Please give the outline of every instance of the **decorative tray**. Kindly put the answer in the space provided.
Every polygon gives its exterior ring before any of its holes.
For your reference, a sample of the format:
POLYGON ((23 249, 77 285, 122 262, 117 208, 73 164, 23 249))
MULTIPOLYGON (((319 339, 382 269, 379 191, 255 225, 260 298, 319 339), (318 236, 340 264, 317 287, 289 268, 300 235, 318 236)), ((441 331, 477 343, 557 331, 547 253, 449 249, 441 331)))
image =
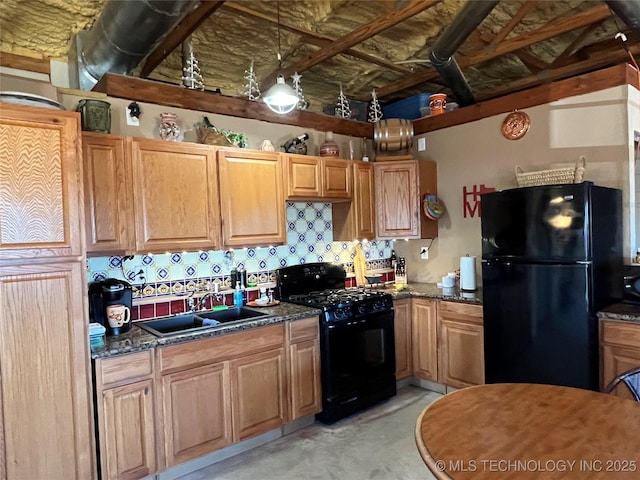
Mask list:
POLYGON ((255 301, 251 301, 247 302, 247 305, 251 307, 272 307, 280 304, 280 300, 274 300, 273 302, 263 303, 258 303, 255 301))

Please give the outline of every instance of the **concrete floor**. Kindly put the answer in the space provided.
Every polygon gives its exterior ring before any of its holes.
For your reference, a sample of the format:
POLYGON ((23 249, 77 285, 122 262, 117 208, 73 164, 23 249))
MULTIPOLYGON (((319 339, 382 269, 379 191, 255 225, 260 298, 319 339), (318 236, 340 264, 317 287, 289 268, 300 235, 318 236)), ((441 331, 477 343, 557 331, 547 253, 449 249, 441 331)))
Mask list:
POLYGON ((434 479, 422 461, 415 445, 414 434, 417 417, 426 406, 442 395, 408 385, 399 390, 397 396, 379 405, 329 426, 317 423, 244 453, 235 456, 182 477, 179 480, 347 480, 427 480, 434 479))

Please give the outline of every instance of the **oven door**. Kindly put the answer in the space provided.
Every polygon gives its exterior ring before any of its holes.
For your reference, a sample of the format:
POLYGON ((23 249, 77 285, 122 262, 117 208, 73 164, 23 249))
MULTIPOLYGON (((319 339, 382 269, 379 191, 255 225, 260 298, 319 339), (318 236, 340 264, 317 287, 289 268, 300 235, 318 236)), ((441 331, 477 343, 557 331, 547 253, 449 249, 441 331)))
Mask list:
POLYGON ((359 403, 365 396, 387 398, 395 394, 395 353, 394 330, 394 315, 392 311, 373 313, 347 321, 323 323, 321 341, 323 403, 342 404, 353 402, 359 403))

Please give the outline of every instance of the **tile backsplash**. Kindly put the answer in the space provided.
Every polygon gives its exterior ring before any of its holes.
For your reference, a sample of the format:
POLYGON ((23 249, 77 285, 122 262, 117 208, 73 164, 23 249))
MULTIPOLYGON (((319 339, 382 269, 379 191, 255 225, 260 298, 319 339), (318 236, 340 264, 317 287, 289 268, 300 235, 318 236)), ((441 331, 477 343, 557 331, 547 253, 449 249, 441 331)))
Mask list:
MULTIPOLYGON (((356 242, 333 242, 331 203, 298 203, 288 202, 286 211, 287 221, 287 244, 281 246, 193 252, 178 252, 138 255, 131 257, 112 256, 106 257, 93 257, 88 259, 88 282, 110 277, 129 280, 135 287, 134 298, 151 300, 155 297, 165 297, 182 294, 195 289, 201 284, 208 282, 218 283, 221 288, 232 287, 229 274, 234 267, 243 266, 247 272, 247 283, 258 285, 275 281, 275 269, 285 266, 322 261, 344 264, 346 272, 353 272, 353 261, 356 242)), ((393 242, 388 240, 362 242, 362 247, 367 263, 368 271, 390 267, 390 259, 393 242)))

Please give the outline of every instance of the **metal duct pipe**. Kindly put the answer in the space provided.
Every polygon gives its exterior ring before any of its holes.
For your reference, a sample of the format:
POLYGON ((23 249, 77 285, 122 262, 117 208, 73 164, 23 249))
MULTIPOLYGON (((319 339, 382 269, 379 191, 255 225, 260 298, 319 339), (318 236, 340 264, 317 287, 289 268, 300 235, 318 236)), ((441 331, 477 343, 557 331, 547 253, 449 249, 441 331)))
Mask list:
POLYGON ((636 31, 640 33, 640 0, 606 0, 606 2, 609 7, 623 22, 636 31))
POLYGON ((99 18, 89 31, 79 33, 77 37, 78 67, 79 82, 82 89, 90 90, 106 72, 127 74, 141 62, 156 46, 200 1, 194 0, 108 0, 99 18))
POLYGON ((430 59, 432 64, 446 84, 453 92, 460 106, 467 106, 475 103, 475 98, 459 66, 453 56, 455 52, 467 38, 480 24, 499 2, 499 0, 483 1, 475 1, 469 0, 464 6, 456 17, 434 44, 430 53, 430 59))

